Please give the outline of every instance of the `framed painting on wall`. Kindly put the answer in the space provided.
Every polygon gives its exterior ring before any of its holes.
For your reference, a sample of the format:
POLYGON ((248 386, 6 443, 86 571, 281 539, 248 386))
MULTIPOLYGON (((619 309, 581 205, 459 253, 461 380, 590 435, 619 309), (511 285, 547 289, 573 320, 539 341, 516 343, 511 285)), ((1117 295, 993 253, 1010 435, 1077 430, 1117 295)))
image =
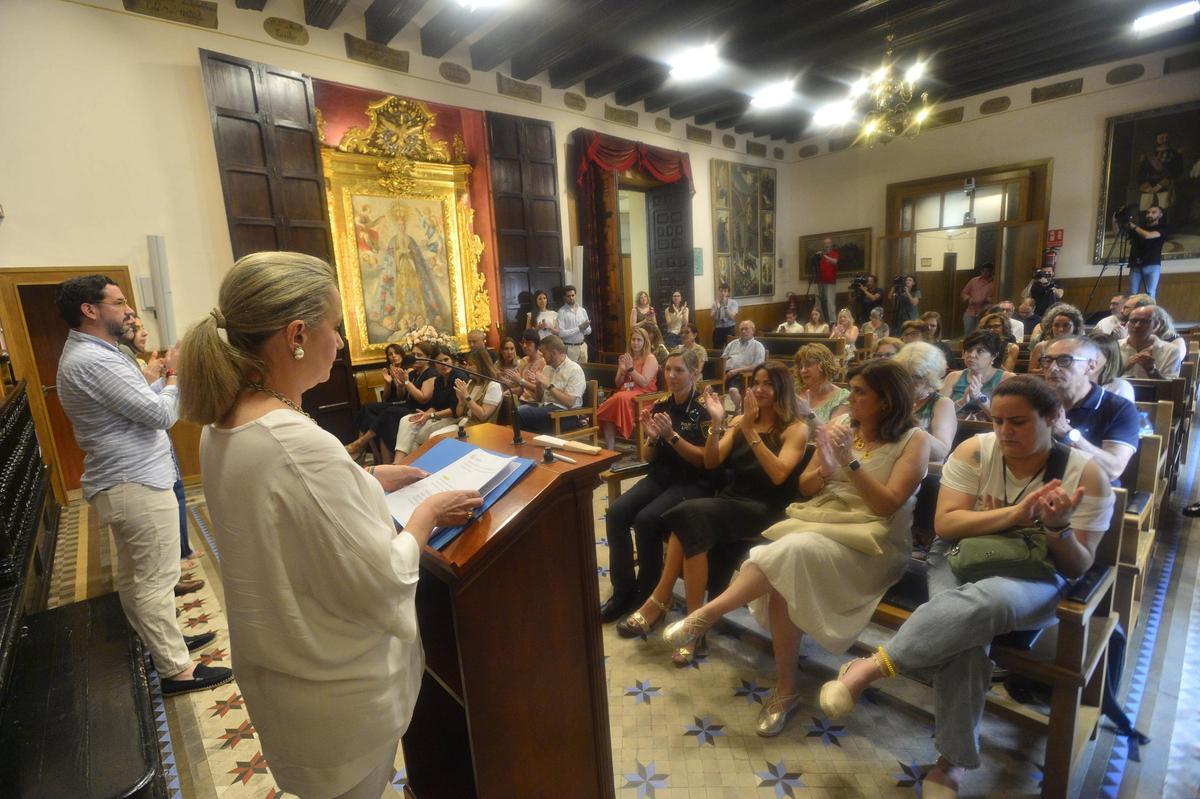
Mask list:
POLYGON ((716 159, 711 160, 711 172, 713 211, 713 238, 716 257, 714 274, 715 288, 727 282, 734 297, 750 297, 774 294, 774 275, 776 184, 775 170, 716 159))
POLYGON ((491 325, 487 291, 478 267, 483 242, 471 231, 474 212, 467 201, 469 164, 450 163, 444 147, 427 139, 434 118, 417 102, 388 98, 367 109, 373 125, 366 131, 351 129, 337 150, 327 149, 322 152, 347 340, 353 365, 383 360, 386 345, 397 342, 409 348, 417 340, 435 340, 463 350, 469 330, 491 325), (378 119, 386 114, 393 127, 409 131, 409 136, 424 134, 425 140, 397 146, 395 136, 379 138, 378 119))
POLYGON ((850 274, 868 271, 871 264, 871 228, 862 228, 849 230, 809 235, 800 237, 800 269, 799 280, 804 281, 814 274, 814 265, 817 255, 822 251, 823 241, 827 238, 832 240, 833 247, 839 252, 838 265, 839 274, 850 274))
MULTIPOLYGON (((1112 221, 1119 212, 1131 213, 1139 224, 1145 221, 1145 211, 1154 204, 1162 208, 1167 237, 1162 250, 1163 261, 1200 257, 1200 101, 1112 117, 1107 120, 1093 263, 1103 263, 1116 239, 1112 221)), ((1113 259, 1120 254, 1113 249, 1113 259)))

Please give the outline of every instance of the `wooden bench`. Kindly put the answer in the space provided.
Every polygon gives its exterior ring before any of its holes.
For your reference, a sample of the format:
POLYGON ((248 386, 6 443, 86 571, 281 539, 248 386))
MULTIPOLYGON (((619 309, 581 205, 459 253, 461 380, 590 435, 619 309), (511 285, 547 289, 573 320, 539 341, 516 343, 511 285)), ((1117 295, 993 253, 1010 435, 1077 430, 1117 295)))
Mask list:
POLYGON ((1128 382, 1133 386, 1136 402, 1156 402, 1167 401, 1173 403, 1172 425, 1170 434, 1166 442, 1168 456, 1167 467, 1168 490, 1173 491, 1177 483, 1179 466, 1183 463, 1183 455, 1190 433, 1190 420, 1187 399, 1188 383, 1186 378, 1181 377, 1168 380, 1159 380, 1136 378, 1128 378, 1128 382))
POLYGON ((127 623, 116 594, 44 611, 57 534, 58 508, 49 489, 49 468, 41 461, 23 380, 0 406, 0 620, 0 795, 13 797, 167 797, 142 647, 127 623))
POLYGON ((553 436, 569 440, 576 440, 588 438, 593 446, 598 445, 599 427, 595 415, 599 393, 597 381, 593 379, 587 381, 581 407, 572 409, 552 411, 550 415, 553 436), (563 429, 563 423, 568 420, 575 420, 576 426, 563 429))

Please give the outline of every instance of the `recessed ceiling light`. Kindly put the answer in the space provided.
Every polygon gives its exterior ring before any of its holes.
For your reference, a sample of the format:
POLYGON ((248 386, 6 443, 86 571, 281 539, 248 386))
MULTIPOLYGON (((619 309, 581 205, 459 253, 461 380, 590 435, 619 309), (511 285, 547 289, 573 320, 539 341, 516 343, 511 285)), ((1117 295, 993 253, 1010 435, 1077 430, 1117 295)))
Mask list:
POLYGON ((701 79, 709 76, 716 72, 720 66, 717 47, 714 43, 685 49, 672 58, 668 62, 671 67, 671 74, 672 79, 687 81, 701 79))
POLYGON ((1140 34, 1155 32, 1174 23, 1180 23, 1177 27, 1187 24, 1184 20, 1200 11, 1200 1, 1195 0, 1188 2, 1181 3, 1149 13, 1145 13, 1134 20, 1133 27, 1134 31, 1140 34))
POLYGON ((814 124, 824 127, 834 127, 846 124, 853 118, 853 104, 848 100, 826 104, 816 111, 813 118, 814 124))
POLYGON ((458 0, 459 5, 471 11, 481 10, 492 10, 512 4, 512 0, 458 0))
POLYGON ((788 103, 793 97, 793 80, 789 79, 764 86, 753 95, 751 101, 752 106, 762 109, 775 107, 788 103))

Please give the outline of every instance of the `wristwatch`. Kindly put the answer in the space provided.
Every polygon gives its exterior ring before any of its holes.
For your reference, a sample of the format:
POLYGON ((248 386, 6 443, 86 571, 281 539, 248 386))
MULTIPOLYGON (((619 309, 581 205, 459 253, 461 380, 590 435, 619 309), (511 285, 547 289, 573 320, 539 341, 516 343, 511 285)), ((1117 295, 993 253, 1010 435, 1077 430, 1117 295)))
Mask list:
POLYGON ((1067 442, 1073 446, 1079 443, 1083 436, 1079 430, 1073 428, 1066 433, 1065 438, 1067 442))
POLYGON ((672 435, 669 439, 669 444, 672 445, 676 444, 680 438, 680 436, 677 432, 672 434, 672 435))
POLYGON ((846 464, 846 468, 851 471, 857 471, 861 468, 862 464, 858 458, 854 458, 846 464))
POLYGON ((1048 527, 1044 527, 1045 533, 1056 537, 1060 540, 1067 540, 1073 533, 1073 529, 1070 524, 1069 524, 1062 528, 1056 529, 1048 527))

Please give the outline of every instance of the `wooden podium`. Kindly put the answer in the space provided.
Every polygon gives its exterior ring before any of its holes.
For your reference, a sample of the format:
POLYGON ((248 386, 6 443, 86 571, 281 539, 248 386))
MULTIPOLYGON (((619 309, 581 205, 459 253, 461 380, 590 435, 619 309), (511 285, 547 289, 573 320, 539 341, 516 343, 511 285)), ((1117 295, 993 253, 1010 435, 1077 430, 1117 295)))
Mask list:
MULTIPOLYGON (((467 428, 469 442, 496 453, 531 458, 538 463, 513 488, 441 552, 425 547, 416 602, 426 661, 420 696, 402 743, 407 774, 406 796, 425 799, 574 797, 614 797, 614 783, 600 624, 592 497, 601 472, 619 456, 607 450, 596 456, 566 453, 578 463, 541 464, 543 448, 529 444, 514 446, 510 428, 487 424, 467 428)), ((436 437, 413 457, 441 439, 436 437)))

